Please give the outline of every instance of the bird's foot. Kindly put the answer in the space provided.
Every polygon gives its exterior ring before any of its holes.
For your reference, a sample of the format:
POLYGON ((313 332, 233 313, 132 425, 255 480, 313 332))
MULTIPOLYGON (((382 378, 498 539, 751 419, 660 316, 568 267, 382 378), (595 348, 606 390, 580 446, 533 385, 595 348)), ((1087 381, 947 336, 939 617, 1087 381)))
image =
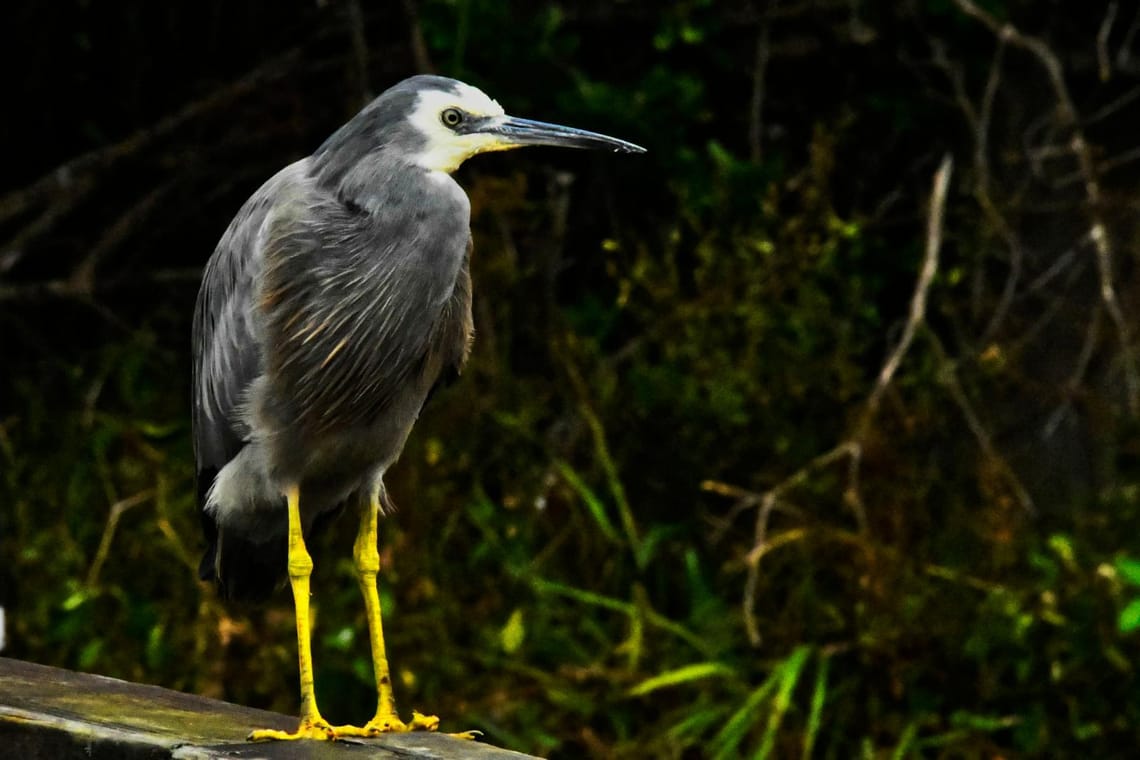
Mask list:
MULTIPOLYGON (((334 727, 337 736, 345 737, 349 736, 374 737, 389 733, 402 733, 416 731, 423 731, 434 732, 438 730, 439 718, 433 715, 425 715, 413 710, 413 717, 409 723, 405 723, 393 712, 381 712, 362 727, 349 725, 334 727)), ((478 731, 467 731, 448 735, 453 737, 471 740, 482 733, 478 731)))
POLYGON ((248 735, 248 741, 264 741, 269 740, 288 741, 302 739, 306 739, 326 741, 334 741, 337 737, 338 731, 322 718, 318 717, 315 719, 303 718, 295 732, 289 732, 271 729, 255 730, 248 735))

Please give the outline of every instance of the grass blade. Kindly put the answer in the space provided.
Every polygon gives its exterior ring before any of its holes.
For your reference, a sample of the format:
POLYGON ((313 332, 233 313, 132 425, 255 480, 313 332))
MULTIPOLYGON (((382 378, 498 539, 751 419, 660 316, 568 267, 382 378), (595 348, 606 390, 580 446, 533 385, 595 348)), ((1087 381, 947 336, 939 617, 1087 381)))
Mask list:
POLYGON ((557 582, 535 577, 531 579, 531 586, 540 594, 544 593, 553 594, 566 597, 589 605, 612 610, 631 616, 637 612, 633 604, 585 590, 565 585, 557 582))
POLYGON ((803 742, 803 760, 810 760, 821 725, 822 712, 826 697, 828 671, 831 658, 821 654, 819 660, 814 683, 809 716, 803 742))
POLYGON ((917 734, 918 728, 918 723, 912 720, 906 727, 900 737, 899 742, 891 756, 892 760, 904 760, 909 753, 917 734))
POLYGON ((738 756, 737 748, 753 724, 753 718, 760 705, 777 687, 782 668, 776 668, 763 683, 749 695, 743 704, 728 720, 710 744, 714 760, 727 760, 738 756))
POLYGON ((682 743, 682 748, 688 747, 690 742, 694 742, 710 727, 718 722, 723 720, 724 710, 718 707, 709 706, 701 708, 694 707, 686 718, 680 722, 670 727, 667 731, 669 737, 682 743))
POLYGON ((730 676, 735 674, 734 670, 723 663, 713 662, 706 662, 693 664, 669 671, 647 679, 628 690, 627 696, 642 696, 662 688, 666 688, 716 676, 730 676))
POLYGON ((777 671, 780 677, 778 691, 774 699, 772 708, 769 713, 767 726, 760 747, 753 756, 757 760, 766 760, 772 752, 783 718, 791 702, 791 697, 807 659, 811 652, 811 646, 801 645, 792 652, 777 671))
POLYGON ((640 549, 641 542, 635 520, 618 473, 617 466, 610 452, 604 428, 599 417, 588 404, 582 404, 582 412, 594 438, 595 450, 606 476, 612 497, 616 505, 629 546, 635 558, 642 556, 640 549))
POLYGON ((618 532, 606 513, 605 506, 594 492, 566 461, 558 460, 554 463, 563 478, 583 501, 602 534, 613 543, 620 543, 620 538, 618 532))

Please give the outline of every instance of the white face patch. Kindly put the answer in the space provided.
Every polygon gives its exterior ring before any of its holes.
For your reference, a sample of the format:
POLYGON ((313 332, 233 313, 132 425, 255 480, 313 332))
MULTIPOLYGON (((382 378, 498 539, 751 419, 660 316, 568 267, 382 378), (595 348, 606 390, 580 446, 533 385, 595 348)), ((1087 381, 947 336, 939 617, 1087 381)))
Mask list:
POLYGON ((458 134, 441 122, 441 113, 448 108, 456 108, 473 116, 482 117, 501 117, 505 113, 500 105, 477 88, 461 83, 457 83, 458 94, 441 90, 426 90, 418 93, 416 105, 408 119, 428 140, 422 152, 410 158, 413 162, 430 170, 449 173, 457 169, 462 162, 475 154, 507 147, 501 138, 488 134, 458 134))

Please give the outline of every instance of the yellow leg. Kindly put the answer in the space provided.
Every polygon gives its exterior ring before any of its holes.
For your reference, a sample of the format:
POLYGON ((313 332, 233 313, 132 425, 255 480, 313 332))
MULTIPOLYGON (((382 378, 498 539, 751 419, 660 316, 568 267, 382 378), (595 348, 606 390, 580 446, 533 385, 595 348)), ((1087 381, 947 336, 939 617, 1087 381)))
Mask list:
POLYGON ((313 675, 310 640, 309 583, 313 563, 304 543, 299 508, 299 487, 293 486, 287 490, 288 514, 288 571, 294 599, 298 645, 301 703, 300 725, 295 733, 269 729, 253 731, 249 736, 249 740, 285 740, 306 739, 335 740, 335 732, 329 723, 323 719, 318 710, 313 685, 313 675))
MULTIPOLYGON (((362 510, 361 521, 354 547, 354 557, 359 583, 365 602, 373 661, 373 666, 378 695, 377 710, 375 715, 364 727, 340 726, 334 729, 339 736, 375 736, 383 733, 438 730, 439 717, 424 715, 414 711, 411 723, 405 723, 397 716, 383 634, 381 608, 376 582, 379 566, 379 556, 377 548, 377 520, 379 508, 378 501, 374 498, 369 505, 362 510)), ((455 735, 465 738, 473 738, 475 731, 455 735)))

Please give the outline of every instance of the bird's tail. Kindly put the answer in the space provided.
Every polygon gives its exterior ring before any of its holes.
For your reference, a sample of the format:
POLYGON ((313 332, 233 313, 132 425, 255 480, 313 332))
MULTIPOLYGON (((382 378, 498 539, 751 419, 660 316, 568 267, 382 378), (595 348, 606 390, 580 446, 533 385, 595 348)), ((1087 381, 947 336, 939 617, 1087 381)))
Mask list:
MULTIPOLYGON (((202 509, 200 513, 208 546, 199 566, 199 576, 202 580, 213 581, 222 600, 238 603, 254 603, 267 600, 286 582, 288 553, 287 534, 287 514, 283 497, 279 509, 268 507, 258 510, 261 516, 256 532, 257 540, 251 540, 249 528, 237 529, 219 524, 211 510, 202 509)), ((303 532, 310 555, 318 555, 314 538, 324 532, 330 524, 345 508, 343 501, 331 509, 321 512, 303 532)), ((382 504, 391 505, 385 492, 382 497, 382 504)))
MULTIPOLYGON (((283 585, 287 577, 287 539, 285 530, 271 531, 268 540, 251 541, 240 532, 228 529, 215 523, 206 535, 212 536, 199 567, 199 578, 214 582, 222 600, 240 603, 253 603, 267 600, 276 589, 283 585)), ((203 520, 213 521, 213 517, 203 511, 203 520)))

